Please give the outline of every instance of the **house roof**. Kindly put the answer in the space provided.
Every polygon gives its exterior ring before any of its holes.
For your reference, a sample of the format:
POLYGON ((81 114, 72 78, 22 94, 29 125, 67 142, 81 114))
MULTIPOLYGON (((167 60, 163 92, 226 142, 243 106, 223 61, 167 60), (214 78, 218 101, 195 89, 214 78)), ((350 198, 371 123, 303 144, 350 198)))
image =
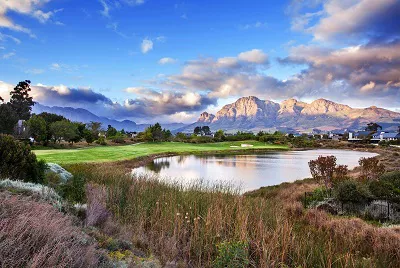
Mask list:
MULTIPOLYGON (((391 133, 383 133, 383 137, 384 139, 387 138, 400 138, 400 133, 393 132, 391 133)), ((375 138, 380 138, 380 134, 376 134, 372 137, 375 138)))

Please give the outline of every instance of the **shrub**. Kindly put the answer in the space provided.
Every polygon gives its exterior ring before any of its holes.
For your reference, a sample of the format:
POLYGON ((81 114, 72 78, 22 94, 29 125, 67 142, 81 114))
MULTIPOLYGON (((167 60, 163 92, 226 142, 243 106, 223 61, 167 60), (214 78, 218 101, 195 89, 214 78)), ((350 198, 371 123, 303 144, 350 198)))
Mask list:
POLYGON ((86 181, 85 177, 79 174, 76 174, 64 184, 58 186, 57 189, 61 196, 69 201, 69 202, 74 203, 83 203, 86 201, 85 190, 86 181))
POLYGON ((385 172, 385 168, 384 165, 380 164, 378 159, 375 157, 370 158, 366 158, 362 157, 364 158, 360 158, 359 163, 361 170, 360 179, 367 180, 376 180, 385 172))
POLYGON ((312 176, 319 184, 324 185, 327 189, 332 188, 333 185, 345 179, 348 173, 348 169, 346 165, 340 165, 336 166, 336 156, 319 156, 317 160, 312 160, 309 162, 309 166, 312 176))
POLYGON ((107 145, 107 143, 104 137, 102 136, 101 135, 98 139, 97 141, 96 139, 96 143, 100 145, 107 145))
POLYGON ((214 267, 219 268, 223 268, 227 267, 234 268, 239 268, 246 267, 250 264, 248 254, 249 248, 247 242, 240 241, 238 242, 224 242, 217 245, 218 255, 214 263, 214 267))
POLYGON ((30 146, 15 140, 12 136, 4 135, 0 135, 0 179, 4 179, 8 178, 16 180, 21 180, 26 182, 43 183, 45 176, 45 171, 47 167, 44 161, 38 161, 35 154, 31 151, 30 146))
POLYGON ((29 197, 12 195, 6 192, 0 192, 0 262, 2 267, 98 267, 102 265, 99 260, 100 252, 96 250, 96 245, 77 227, 73 225, 73 218, 60 212, 51 205, 43 202, 38 202, 29 197))
POLYGON ((372 196, 367 186, 367 185, 364 184, 360 182, 353 180, 346 180, 342 182, 341 182, 335 187, 334 192, 335 195, 338 200, 344 202, 362 203, 370 200, 372 196))

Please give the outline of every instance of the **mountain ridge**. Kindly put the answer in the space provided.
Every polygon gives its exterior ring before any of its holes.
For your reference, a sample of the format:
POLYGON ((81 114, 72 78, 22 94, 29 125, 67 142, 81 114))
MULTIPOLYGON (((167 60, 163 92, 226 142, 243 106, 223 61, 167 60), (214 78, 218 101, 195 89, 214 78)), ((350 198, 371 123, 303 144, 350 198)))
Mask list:
POLYGON ((254 96, 242 97, 230 104, 223 106, 215 115, 207 112, 203 112, 198 120, 193 124, 181 130, 184 131, 196 126, 208 123, 212 130, 221 129, 228 131, 231 130, 244 130, 279 129, 287 130, 304 131, 316 128, 323 130, 347 129, 346 128, 356 129, 364 127, 368 122, 376 122, 384 124, 386 127, 395 129, 398 124, 396 120, 400 119, 400 113, 395 112, 374 106, 363 108, 353 108, 348 105, 338 103, 325 99, 321 98, 308 103, 297 100, 293 98, 285 100, 279 103, 268 100, 262 100, 254 96))
MULTIPOLYGON (((126 131, 142 131, 146 129, 151 124, 137 124, 136 122, 129 120, 124 120, 120 121, 103 117, 98 116, 87 110, 82 108, 63 107, 55 106, 46 106, 39 103, 34 104, 32 112, 38 114, 45 112, 61 115, 70 120, 85 123, 90 123, 91 121, 100 122, 102 123, 103 128, 105 128, 110 124, 118 130, 124 129, 126 131)), ((173 131, 179 128, 185 127, 187 124, 179 123, 172 123, 168 124, 162 124, 162 126, 173 131)))

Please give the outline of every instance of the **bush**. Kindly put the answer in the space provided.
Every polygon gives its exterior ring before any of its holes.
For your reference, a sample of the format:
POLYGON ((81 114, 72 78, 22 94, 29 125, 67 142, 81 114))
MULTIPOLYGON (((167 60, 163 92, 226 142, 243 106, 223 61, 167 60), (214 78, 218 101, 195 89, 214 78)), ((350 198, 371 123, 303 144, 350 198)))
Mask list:
POLYGON ((61 196, 69 201, 69 202, 74 203, 83 203, 86 201, 85 190, 86 181, 85 177, 79 174, 75 175, 69 180, 64 184, 58 186, 57 190, 61 196))
POLYGON ((102 136, 101 135, 98 139, 97 141, 96 139, 96 143, 100 145, 107 145, 107 143, 104 137, 102 136))
POLYGON ((360 203, 367 202, 372 198, 372 195, 367 186, 367 185, 354 180, 348 180, 338 183, 338 184, 334 190, 334 193, 337 200, 344 202, 360 203))
POLYGON ((0 192, 0 210, 1 214, 0 235, 0 259, 1 267, 104 267, 100 261, 100 252, 96 248, 96 244, 85 235, 82 232, 80 228, 74 225, 74 218, 60 212, 50 204, 34 201, 32 198, 20 195, 11 195, 6 192, 0 192))
POLYGON ((15 140, 12 136, 4 135, 0 135, 0 179, 4 179, 9 178, 15 180, 19 180, 27 182, 42 183, 45 177, 45 171, 47 167, 44 161, 38 161, 35 154, 31 150, 30 146, 15 140))
POLYGON ((240 268, 249 266, 248 247, 248 243, 240 241, 238 242, 224 242, 217 245, 218 255, 214 263, 214 267, 219 268, 223 268, 227 267, 234 268, 240 268))
POLYGON ((378 181, 374 181, 370 183, 369 188, 371 192, 376 198, 381 199, 385 199, 390 200, 390 201, 399 203, 400 201, 400 171, 393 171, 395 172, 390 172, 383 175, 382 175, 378 181))

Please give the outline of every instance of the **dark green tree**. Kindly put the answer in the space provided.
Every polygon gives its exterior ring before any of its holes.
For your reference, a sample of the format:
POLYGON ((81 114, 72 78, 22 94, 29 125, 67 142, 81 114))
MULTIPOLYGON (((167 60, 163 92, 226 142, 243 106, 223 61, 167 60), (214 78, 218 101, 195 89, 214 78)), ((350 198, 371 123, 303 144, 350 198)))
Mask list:
POLYGON ((15 125, 17 124, 18 120, 18 116, 14 110, 12 108, 10 104, 0 104, 0 133, 7 134, 13 134, 15 125))
POLYGON ((14 180, 20 180, 28 182, 41 183, 43 182, 45 175, 46 164, 42 161, 37 161, 36 155, 31 151, 30 146, 23 143, 15 140, 12 136, 4 135, 0 135, 0 179, 4 179, 8 178, 14 180))
POLYGON ((109 137, 113 137, 117 135, 117 130, 113 127, 110 125, 109 124, 107 129, 106 136, 109 137))
POLYGON ((216 141, 221 141, 225 140, 225 135, 223 131, 224 130, 219 130, 215 133, 214 138, 216 141))
POLYGON ((192 132, 196 135, 201 135, 201 128, 202 127, 198 126, 194 128, 194 132, 192 132))
POLYGON ((202 134, 207 135, 211 135, 211 131, 209 126, 205 126, 201 127, 201 130, 202 134))
POLYGON ((29 92, 31 91, 30 86, 31 81, 27 80, 24 81, 20 82, 19 82, 17 86, 15 87, 13 91, 10 92, 11 97, 9 102, 13 110, 17 113, 18 117, 18 119, 24 120, 28 120, 30 118, 31 114, 32 107, 34 104, 32 97, 29 96, 29 92))
POLYGON ((368 123, 366 129, 365 127, 365 131, 372 131, 370 132, 374 131, 375 132, 379 130, 377 129, 382 130, 382 126, 381 126, 376 123, 370 122, 372 123, 368 123))

